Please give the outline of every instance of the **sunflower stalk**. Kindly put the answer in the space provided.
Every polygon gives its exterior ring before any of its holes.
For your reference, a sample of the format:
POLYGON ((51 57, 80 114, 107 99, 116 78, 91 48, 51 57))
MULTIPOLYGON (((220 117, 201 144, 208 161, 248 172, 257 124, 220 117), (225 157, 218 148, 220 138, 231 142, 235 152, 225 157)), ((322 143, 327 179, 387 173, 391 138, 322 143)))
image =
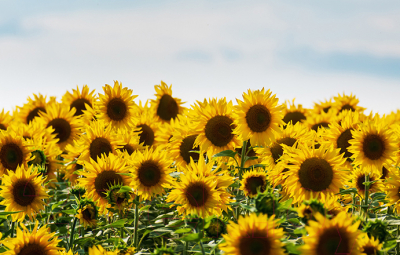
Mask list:
POLYGON ((365 181, 366 183, 365 188, 365 192, 364 207, 365 205, 364 209, 365 219, 366 221, 368 217, 368 199, 370 183, 369 184, 370 177, 369 179, 369 174, 365 174, 365 181))
POLYGON ((75 216, 71 230, 71 232, 69 244, 69 249, 67 250, 72 250, 73 253, 73 247, 74 239, 75 229, 78 218, 76 217, 75 216))
MULTIPOLYGON (((134 247, 137 248, 138 248, 138 226, 139 218, 138 220, 139 212, 139 204, 137 203, 135 203, 135 217, 134 234, 134 247)), ((137 197, 135 198, 138 203, 138 198, 137 197)))
POLYGON ((16 222, 13 221, 11 224, 11 232, 10 235, 12 239, 14 237, 14 233, 15 227, 16 222))

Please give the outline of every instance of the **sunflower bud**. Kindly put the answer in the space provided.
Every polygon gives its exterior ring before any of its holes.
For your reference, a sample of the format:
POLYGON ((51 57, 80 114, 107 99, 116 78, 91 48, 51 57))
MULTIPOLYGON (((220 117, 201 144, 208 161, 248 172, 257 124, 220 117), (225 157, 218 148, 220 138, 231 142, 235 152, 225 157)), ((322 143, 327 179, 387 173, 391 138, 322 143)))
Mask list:
POLYGON ((385 222, 380 220, 377 220, 373 221, 368 221, 363 230, 364 231, 367 233, 369 238, 372 236, 378 239, 379 239, 380 242, 383 242, 389 234, 387 230, 388 224, 385 222))

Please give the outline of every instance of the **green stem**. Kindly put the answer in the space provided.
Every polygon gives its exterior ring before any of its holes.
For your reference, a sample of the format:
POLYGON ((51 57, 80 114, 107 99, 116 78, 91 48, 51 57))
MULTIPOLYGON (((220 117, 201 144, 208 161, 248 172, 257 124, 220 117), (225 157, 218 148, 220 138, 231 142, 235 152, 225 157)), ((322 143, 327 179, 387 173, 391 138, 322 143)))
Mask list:
MULTIPOLYGON (((139 207, 138 209, 139 205, 137 203, 135 206, 135 217, 134 234, 134 247, 137 248, 138 244, 138 221, 139 211, 139 207)), ((138 201, 137 197, 136 200, 137 201, 138 201)))
MULTIPOLYGON (((185 247, 183 251, 183 255, 187 255, 188 246, 189 242, 187 241, 185 241, 185 247)), ((184 220, 185 224, 185 229, 187 226, 187 219, 185 218, 184 220)))
POLYGON ((242 175, 245 164, 246 150, 247 144, 247 140, 245 141, 243 141, 242 149, 241 154, 241 163, 239 171, 239 179, 240 181, 242 179, 242 175))
MULTIPOLYGON (((202 241, 200 239, 199 243, 202 253, 202 255, 205 255, 205 252, 202 241)), ((201 231, 202 235, 200 236, 204 236, 204 221, 202 218, 202 228, 201 230, 199 228, 198 233, 200 233, 200 231, 201 231)))
POLYGON ((73 249, 74 235, 76 224, 78 219, 79 218, 75 217, 73 223, 71 231, 69 246, 69 250, 72 250, 72 254, 74 252, 73 249))
POLYGON ((14 233, 15 225, 17 223, 13 222, 11 224, 11 234, 10 235, 12 239, 14 237, 14 233))
MULTIPOLYGON (((364 210, 365 216, 365 220, 367 220, 368 216, 368 200, 369 186, 371 185, 365 185, 365 193, 364 206, 367 206, 363 208, 365 209, 364 210)), ((365 182, 369 182, 370 178, 369 179, 369 174, 366 174, 365 177, 365 182)))
MULTIPOLYGON (((400 225, 398 225, 397 228, 397 241, 399 240, 400 232, 400 225)), ((400 252, 400 242, 397 242, 397 253, 398 255, 400 252)))

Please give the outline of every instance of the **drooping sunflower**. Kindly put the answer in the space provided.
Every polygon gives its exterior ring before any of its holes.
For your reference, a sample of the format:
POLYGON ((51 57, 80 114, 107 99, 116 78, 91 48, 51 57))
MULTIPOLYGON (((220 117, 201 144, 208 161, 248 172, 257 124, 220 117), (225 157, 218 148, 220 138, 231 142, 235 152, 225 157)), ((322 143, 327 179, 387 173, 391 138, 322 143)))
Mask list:
POLYGON ((49 101, 46 100, 47 96, 44 96, 39 93, 38 95, 34 94, 33 93, 34 100, 29 97, 28 98, 28 102, 21 107, 17 106, 19 112, 14 114, 21 122, 25 124, 29 124, 35 117, 39 117, 39 112, 46 113, 48 104, 50 103, 54 103, 56 98, 52 97, 51 97, 49 101))
POLYGON ((182 105, 185 102, 181 102, 181 99, 172 97, 172 85, 168 86, 165 82, 161 81, 161 85, 155 85, 154 87, 157 93, 154 95, 158 98, 155 100, 151 100, 151 109, 152 107, 155 114, 156 120, 159 121, 169 123, 172 119, 176 119, 179 115, 183 113, 185 109, 182 105))
POLYGON ((284 146, 284 154, 283 156, 287 163, 286 167, 288 170, 288 176, 283 185, 287 188, 288 195, 294 199, 293 202, 299 202, 313 198, 317 198, 324 202, 329 202, 334 199, 339 190, 343 185, 346 175, 344 171, 341 171, 341 166, 344 164, 345 160, 339 153, 339 149, 335 149, 322 145, 317 149, 307 146, 301 145, 297 148, 293 148, 284 146))
POLYGON ((256 90, 254 91, 248 90, 248 94, 243 93, 243 101, 237 99, 238 104, 235 108, 234 115, 235 113, 234 124, 235 126, 234 133, 238 135, 243 142, 250 139, 250 143, 254 146, 259 145, 265 145, 269 144, 275 140, 275 133, 280 133, 281 129, 278 127, 283 123, 282 118, 283 116, 282 111, 284 106, 278 106, 279 99, 269 90, 264 91, 264 87, 262 90, 256 90))
POLYGON ((85 84, 80 92, 78 85, 76 90, 72 89, 73 92, 71 94, 68 90, 62 98, 62 102, 65 104, 70 106, 70 108, 74 108, 76 109, 75 116, 79 116, 83 114, 83 110, 87 110, 85 104, 90 105, 88 106, 93 107, 93 104, 95 100, 95 96, 92 94, 95 92, 94 90, 90 91, 88 86, 86 85, 85 84))
POLYGON ((380 174, 384 163, 390 164, 395 160, 395 156, 398 149, 396 145, 396 139, 391 130, 386 128, 385 123, 380 121, 376 118, 373 120, 368 120, 361 124, 358 130, 352 130, 351 133, 354 138, 348 141, 352 145, 347 148, 349 152, 354 154, 354 165, 357 166, 362 165, 363 169, 368 172, 376 171, 380 174))
POLYGON ((365 108, 358 106, 359 101, 356 97, 356 96, 351 93, 350 95, 345 95, 345 93, 343 93, 343 95, 338 94, 338 96, 336 97, 334 97, 334 107, 337 108, 338 112, 339 113, 343 111, 344 110, 349 110, 354 112, 356 111, 362 113, 365 109, 365 108))
MULTIPOLYGON (((350 179, 351 181, 352 182, 347 185, 351 188, 356 188, 359 195, 363 200, 365 196, 365 185, 363 184, 366 180, 365 179, 366 172, 362 168, 358 167, 355 167, 351 173, 350 179)), ((383 185, 381 180, 380 179, 380 174, 376 172, 373 172, 369 174, 369 181, 375 183, 372 183, 369 187, 369 194, 370 194, 381 191, 383 189, 383 185)))
POLYGON ((295 105, 294 101, 296 100, 294 98, 290 104, 290 101, 286 101, 286 106, 283 110, 283 120, 285 124, 289 124, 290 121, 294 126, 298 122, 302 123, 306 121, 307 117, 309 114, 309 110, 304 108, 303 108, 301 104, 295 105))
POLYGON ((5 211, 10 212, 22 211, 11 215, 14 222, 15 221, 23 221, 26 215, 32 220, 38 212, 42 209, 44 204, 43 199, 48 197, 46 190, 42 183, 46 180, 40 177, 37 169, 32 166, 28 168, 22 166, 17 168, 15 172, 8 170, 8 173, 3 175, 0 196, 4 198, 1 204, 6 206, 5 211))
POLYGON ((170 187, 173 179, 169 174, 174 170, 170 167, 172 160, 167 155, 166 151, 162 151, 158 149, 146 148, 144 152, 137 151, 132 154, 130 160, 130 170, 132 174, 132 181, 130 185, 135 191, 135 193, 139 196, 141 200, 151 200, 152 196, 159 195, 166 193, 164 188, 170 187))
POLYGON ((330 124, 335 121, 335 116, 334 111, 328 111, 328 113, 322 112, 319 114, 310 114, 305 123, 311 130, 317 131, 320 129, 325 129, 329 128, 329 124, 330 124))
POLYGON ((340 254, 357 255, 361 255, 357 241, 361 233, 358 229, 360 222, 359 220, 353 224, 353 219, 348 216, 346 212, 342 212, 332 219, 328 219, 318 213, 315 214, 316 221, 309 221, 309 226, 305 227, 309 235, 302 238, 304 239, 305 245, 301 247, 301 251, 305 254, 312 255, 319 255, 323 254, 330 255, 340 254))
POLYGON ((99 94, 99 100, 96 104, 95 110, 99 110, 99 114, 96 117, 103 120, 108 124, 110 124, 114 127, 119 128, 127 128, 132 125, 132 117, 134 117, 136 113, 136 106, 133 100, 138 95, 132 95, 132 90, 126 87, 122 87, 122 84, 117 81, 114 81, 114 88, 107 84, 103 86, 104 94, 99 94))
POLYGON ((243 216, 239 216, 238 224, 232 221, 227 225, 227 234, 223 236, 226 242, 218 246, 226 255, 255 255, 266 254, 281 255, 285 254, 283 247, 283 243, 279 240, 284 238, 284 232, 282 228, 278 228, 278 221, 273 214, 270 218, 264 214, 257 215, 253 213, 244 217, 243 216))
POLYGON ((257 168, 245 172, 242 177, 241 185, 240 190, 243 190, 245 195, 251 198, 256 197, 259 189, 261 191, 259 192, 264 192, 267 184, 266 175, 265 171, 261 168, 257 168))
POLYGON ((54 129, 53 134, 55 134, 58 139, 57 143, 61 150, 64 150, 65 146, 73 142, 78 136, 80 132, 80 122, 77 116, 74 116, 76 110, 73 107, 70 111, 69 107, 63 104, 56 103, 52 103, 48 105, 46 113, 40 112, 40 121, 47 127, 45 128, 51 127, 54 129))
POLYGON ((4 112, 4 108, 0 114, 0 130, 7 130, 7 128, 10 124, 12 120, 12 116, 8 113, 10 112, 4 112))
POLYGON ((194 130, 198 135, 196 138, 194 146, 199 146, 202 152, 207 152, 207 154, 210 158, 217 153, 226 150, 232 150, 240 145, 240 139, 233 133, 234 125, 233 127, 234 119, 232 115, 232 101, 226 102, 225 98, 217 100, 213 99, 204 105, 205 107, 198 106, 194 107, 194 111, 191 112, 191 116, 194 122, 195 127, 194 130))
POLYGON ((113 154, 106 156, 103 154, 101 158, 97 162, 90 158, 90 161, 84 161, 84 170, 80 172, 84 178, 78 178, 79 185, 87 189, 85 195, 88 199, 92 199, 97 205, 100 213, 105 214, 106 212, 106 208, 110 207, 106 199, 106 193, 111 185, 117 184, 121 184, 127 186, 132 182, 131 177, 124 175, 120 173, 129 173, 129 167, 126 160, 113 154))
POLYGON ((9 129, 6 131, 0 131, 0 176, 5 173, 6 169, 14 171, 16 170, 18 166, 22 166, 27 169, 27 164, 31 157, 31 149, 29 146, 28 142, 25 141, 24 138, 13 129, 9 129))
POLYGON ((50 232, 46 225, 45 225, 38 229, 38 223, 40 222, 36 221, 31 233, 26 227, 26 226, 20 223, 22 229, 18 228, 17 229, 15 238, 8 238, 0 242, 9 249, 2 254, 6 255, 17 255, 33 254, 54 255, 58 255, 58 252, 63 249, 56 246, 60 241, 55 234, 50 232))

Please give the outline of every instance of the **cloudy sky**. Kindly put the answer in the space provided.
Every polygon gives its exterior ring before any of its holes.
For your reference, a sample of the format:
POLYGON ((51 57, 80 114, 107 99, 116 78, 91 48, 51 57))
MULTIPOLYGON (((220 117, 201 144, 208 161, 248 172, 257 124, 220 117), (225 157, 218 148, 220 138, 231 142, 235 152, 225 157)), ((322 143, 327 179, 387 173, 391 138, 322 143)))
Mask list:
POLYGON ((10 111, 14 106, 24 104, 28 96, 38 93, 54 96, 60 99, 67 90, 86 84, 100 93, 104 84, 113 84, 114 79, 120 81, 143 100, 154 97, 154 86, 162 80, 168 84, 172 84, 173 94, 189 104, 207 97, 225 97, 230 100, 241 97, 243 92, 251 89, 270 88, 282 102, 294 98, 305 107, 312 107, 313 103, 334 96, 339 93, 354 94, 359 98, 361 106, 378 113, 387 113, 400 107, 400 1, 345 0, 327 1, 310 0, 298 1, 251 1, 222 0, 218 1, 160 0, 133 1, 85 0, 53 1, 30 1, 0 0, 0 107, 10 111))

